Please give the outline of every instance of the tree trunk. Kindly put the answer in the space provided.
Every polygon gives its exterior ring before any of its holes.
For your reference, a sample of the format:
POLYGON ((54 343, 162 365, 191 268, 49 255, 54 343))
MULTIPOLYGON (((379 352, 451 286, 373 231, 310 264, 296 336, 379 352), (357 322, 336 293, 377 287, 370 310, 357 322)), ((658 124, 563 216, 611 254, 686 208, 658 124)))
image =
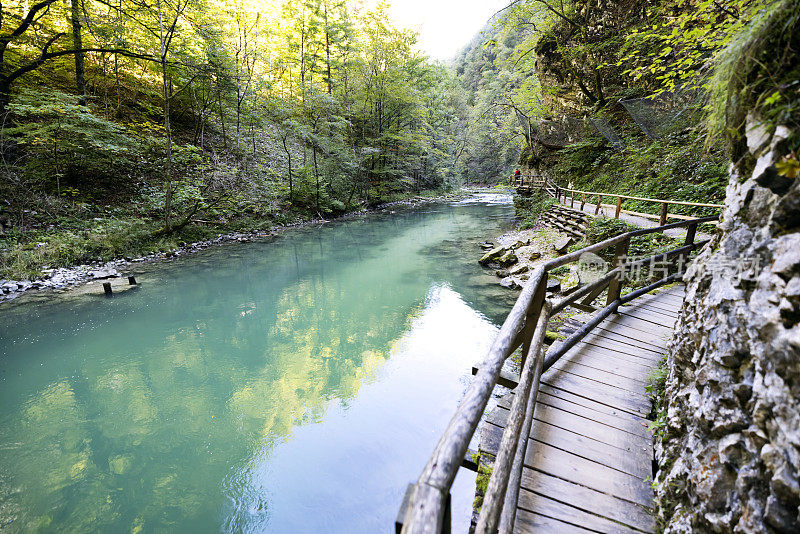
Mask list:
POLYGON ((163 26, 163 17, 161 0, 157 0, 157 4, 159 17, 160 33, 162 78, 162 83, 164 104, 163 108, 166 139, 166 173, 165 210, 165 230, 167 233, 171 232, 172 186, 171 136, 170 119, 169 93, 167 71, 167 64, 166 60, 167 54, 163 26))
POLYGON ((292 173, 291 154, 286 142, 287 140, 285 135, 283 138, 283 143, 284 149, 287 155, 288 165, 289 189, 290 187, 289 196, 290 204, 293 199, 293 178, 292 173))
POLYGON ((84 53, 81 51, 83 48, 81 32, 81 23, 80 19, 81 13, 81 0, 71 0, 71 19, 73 35, 73 42, 75 50, 76 91, 79 96, 79 104, 83 105, 87 105, 87 100, 85 78, 84 53))
POLYGON ((323 5, 324 10, 325 40, 326 57, 327 83, 327 91, 329 95, 332 94, 332 74, 331 69, 330 46, 330 33, 328 19, 327 9, 327 5, 323 5))

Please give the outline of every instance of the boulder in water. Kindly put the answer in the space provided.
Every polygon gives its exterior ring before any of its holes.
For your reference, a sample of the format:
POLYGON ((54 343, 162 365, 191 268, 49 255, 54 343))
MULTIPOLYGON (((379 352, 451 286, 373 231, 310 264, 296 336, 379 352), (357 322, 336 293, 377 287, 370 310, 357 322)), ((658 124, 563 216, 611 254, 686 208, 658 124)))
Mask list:
POLYGON ((518 260, 513 250, 509 250, 503 254, 503 255, 496 259, 497 263, 503 266, 508 266, 518 262, 518 260))
POLYGON ((510 276, 505 278, 500 281, 500 285, 505 288, 514 290, 515 289, 521 289, 521 287, 513 277, 510 276))
POLYGON ((478 260, 481 265, 485 265, 491 262, 496 261, 506 253, 508 249, 505 247, 500 246, 492 249, 487 252, 478 260))

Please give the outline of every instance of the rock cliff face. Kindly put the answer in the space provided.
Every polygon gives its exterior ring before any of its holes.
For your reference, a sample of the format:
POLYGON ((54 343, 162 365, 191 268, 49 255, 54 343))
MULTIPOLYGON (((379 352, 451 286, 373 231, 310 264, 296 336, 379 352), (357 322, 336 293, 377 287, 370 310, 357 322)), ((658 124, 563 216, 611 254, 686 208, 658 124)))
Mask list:
POLYGON ((687 295, 670 352, 666 392, 667 408, 664 438, 657 451, 660 466, 657 495, 662 525, 667 532, 799 532, 800 476, 800 256, 800 180, 779 174, 790 153, 790 129, 781 126, 769 133, 750 116, 746 136, 748 154, 732 167, 721 233, 686 273, 687 295))

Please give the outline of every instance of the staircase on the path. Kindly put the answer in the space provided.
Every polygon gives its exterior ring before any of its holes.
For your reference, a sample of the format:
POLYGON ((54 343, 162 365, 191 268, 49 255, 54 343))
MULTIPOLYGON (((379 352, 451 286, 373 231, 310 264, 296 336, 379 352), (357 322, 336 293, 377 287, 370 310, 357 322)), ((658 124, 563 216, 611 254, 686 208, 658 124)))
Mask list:
POLYGON ((586 228, 590 221, 591 216, 584 212, 572 209, 562 205, 554 204, 540 216, 540 221, 547 227, 553 228, 578 239, 585 238, 586 228))

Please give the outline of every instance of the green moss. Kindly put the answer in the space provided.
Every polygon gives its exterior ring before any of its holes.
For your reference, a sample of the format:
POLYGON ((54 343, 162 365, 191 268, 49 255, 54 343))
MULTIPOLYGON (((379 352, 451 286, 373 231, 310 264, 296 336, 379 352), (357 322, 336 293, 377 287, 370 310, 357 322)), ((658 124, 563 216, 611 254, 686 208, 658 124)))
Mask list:
POLYGON ((486 465, 479 462, 478 465, 478 472, 476 480, 476 495, 473 504, 473 508, 476 512, 480 512, 485 494, 487 490, 492 471, 492 469, 486 465))

